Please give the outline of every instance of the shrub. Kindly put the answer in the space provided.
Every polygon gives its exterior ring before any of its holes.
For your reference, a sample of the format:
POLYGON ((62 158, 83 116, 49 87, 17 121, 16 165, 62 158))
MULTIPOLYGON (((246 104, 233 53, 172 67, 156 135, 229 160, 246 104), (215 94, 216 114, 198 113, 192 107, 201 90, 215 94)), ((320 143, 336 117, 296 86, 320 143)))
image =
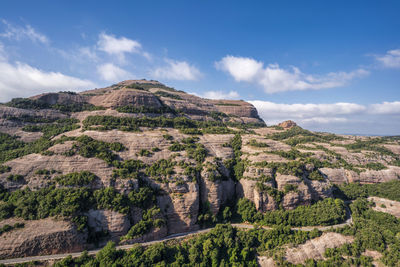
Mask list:
POLYGON ((254 147, 259 147, 261 148, 268 147, 270 146, 266 143, 259 142, 255 139, 252 139, 246 144, 254 147))
POLYGON ((4 165, 0 165, 0 174, 8 172, 11 170, 11 167, 4 165))
POLYGON ((97 177, 92 173, 88 171, 84 171, 77 173, 79 172, 70 173, 66 175, 59 176, 55 178, 58 184, 65 186, 84 186, 88 185, 94 181, 97 177))
POLYGON ((16 174, 10 174, 7 178, 8 181, 11 181, 17 183, 21 183, 25 182, 24 176, 16 174))

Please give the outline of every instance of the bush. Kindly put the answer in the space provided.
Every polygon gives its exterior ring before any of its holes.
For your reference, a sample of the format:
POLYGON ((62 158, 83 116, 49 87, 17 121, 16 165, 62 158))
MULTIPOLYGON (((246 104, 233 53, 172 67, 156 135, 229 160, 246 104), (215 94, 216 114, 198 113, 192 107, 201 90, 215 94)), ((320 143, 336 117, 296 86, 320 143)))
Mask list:
POLYGON ((70 173, 66 175, 59 176, 55 178, 58 184, 65 186, 84 186, 88 185, 98 178, 92 173, 88 171, 83 171, 78 173, 79 172, 70 173))
POLYGON ((142 156, 148 157, 152 155, 153 154, 149 151, 145 149, 141 149, 139 152, 139 155, 142 156))
POLYGON ((0 165, 0 174, 8 172, 11 170, 11 167, 4 165, 0 165))
POLYGON ((246 144, 254 147, 259 147, 261 148, 268 147, 270 146, 266 143, 259 142, 255 139, 252 139, 246 144))
POLYGON ((7 178, 8 181, 11 181, 17 183, 21 183, 25 182, 24 176, 16 174, 10 174, 7 178))

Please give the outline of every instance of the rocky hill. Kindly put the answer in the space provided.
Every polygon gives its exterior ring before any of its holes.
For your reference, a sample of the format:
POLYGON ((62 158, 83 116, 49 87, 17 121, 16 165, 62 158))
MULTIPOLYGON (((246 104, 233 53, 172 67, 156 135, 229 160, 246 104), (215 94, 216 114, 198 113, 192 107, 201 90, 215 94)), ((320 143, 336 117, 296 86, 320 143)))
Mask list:
POLYGON ((171 234, 195 230, 214 223, 222 218, 226 220, 234 210, 238 199, 245 198, 253 202, 257 211, 264 213, 275 210, 292 210, 299 206, 312 204, 334 197, 336 185, 351 183, 369 184, 400 180, 400 142, 398 137, 361 137, 312 132, 301 128, 291 121, 275 126, 267 126, 259 117, 255 108, 245 101, 204 99, 166 86, 156 81, 129 80, 104 88, 77 93, 68 92, 48 93, 24 99, 15 99, 0 106, 0 226, 25 225, 2 233, 0 244, 0 254, 2 258, 78 251, 104 244, 110 239, 124 244, 158 239, 171 234))

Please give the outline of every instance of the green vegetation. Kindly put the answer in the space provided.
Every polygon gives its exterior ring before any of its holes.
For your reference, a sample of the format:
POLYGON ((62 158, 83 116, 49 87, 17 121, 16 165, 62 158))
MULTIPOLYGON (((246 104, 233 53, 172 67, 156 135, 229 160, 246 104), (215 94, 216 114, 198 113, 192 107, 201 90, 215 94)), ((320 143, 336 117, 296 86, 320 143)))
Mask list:
POLYGON ((35 141, 29 143, 25 143, 19 140, 18 137, 9 135, 4 133, 0 133, 0 151, 3 151, 0 154, 0 163, 30 154, 35 153, 40 153, 46 151, 50 147, 57 143, 62 141, 60 140, 51 140, 52 137, 60 134, 64 132, 79 128, 74 119, 63 119, 54 124, 54 126, 44 126, 39 130, 43 130, 44 135, 39 139, 35 141))
POLYGON ((266 143, 259 142, 255 139, 252 139, 246 144, 254 147, 266 148, 264 147, 268 147, 270 146, 266 143))
POLYGON ((219 102, 221 103, 217 103, 214 105, 223 106, 240 106, 240 104, 230 103, 225 103, 219 102))
POLYGON ((320 236, 320 232, 316 231, 309 232, 293 231, 286 227, 278 227, 271 230, 256 229, 245 231, 238 230, 229 225, 220 224, 208 233, 196 237, 179 243, 174 242, 168 243, 160 243, 145 247, 138 245, 129 250, 117 250, 114 243, 110 242, 95 256, 89 256, 85 254, 78 258, 67 257, 54 265, 58 267, 83 265, 88 266, 257 266, 256 253, 258 251, 272 250, 285 244, 292 243, 296 244, 303 243, 308 239, 320 236))
POLYGON ((174 139, 172 135, 166 134, 164 134, 163 137, 164 139, 169 140, 169 141, 174 139))
MULTIPOLYGON (((155 193, 150 187, 143 183, 136 191, 129 192, 128 196, 120 194, 113 188, 109 187, 96 190, 92 190, 87 187, 79 187, 57 188, 53 186, 32 191, 29 189, 18 190, 11 192, 3 191, 0 195, 0 220, 6 219, 12 217, 19 217, 28 220, 33 220, 56 216, 60 216, 69 218, 78 225, 80 231, 87 227, 87 219, 84 213, 91 209, 107 209, 116 211, 124 214, 128 214, 131 207, 135 206, 144 208, 155 202, 155 193)), ((79 177, 79 174, 72 174, 66 182, 67 184, 71 184, 78 180, 77 184, 83 180, 70 178, 73 177, 79 177)), ((90 181, 91 174, 81 176, 90 181)))
POLYGON ((83 172, 79 172, 69 173, 69 174, 56 177, 55 179, 59 185, 68 186, 86 186, 93 182, 97 177, 92 173, 88 171, 81 171, 83 172))
POLYGON ((87 158, 95 157, 101 159, 105 161, 111 165, 114 161, 118 159, 118 157, 113 151, 117 152, 122 151, 126 149, 122 144, 117 142, 109 143, 97 140, 85 135, 77 137, 66 137, 61 140, 65 141, 69 140, 71 141, 75 141, 78 143, 74 143, 71 149, 67 153, 68 157, 77 154, 87 158))
POLYGON ((0 165, 0 174, 4 173, 9 172, 11 171, 11 167, 4 165, 0 165))
POLYGON ((368 169, 375 170, 380 170, 387 169, 387 167, 381 163, 375 162, 377 163, 368 163, 363 166, 364 167, 368 169))
MULTIPOLYGON (((125 87, 128 88, 133 88, 133 89, 149 91, 149 89, 154 88, 158 88, 173 92, 174 92, 178 91, 174 89, 174 88, 166 86, 162 84, 156 83, 157 84, 151 83, 134 83, 127 86, 125 87)), ((117 86, 115 85, 114 85, 112 86, 117 86)))
POLYGON ((105 108, 103 107, 95 106, 91 104, 87 103, 82 103, 60 104, 54 104, 52 105, 45 102, 39 100, 35 100, 27 98, 15 98, 10 101, 11 102, 6 103, 7 106, 19 108, 24 109, 36 109, 34 110, 43 109, 53 109, 58 110, 62 112, 73 112, 88 111, 101 110, 105 108))
POLYGON ((7 178, 8 181, 11 181, 17 183, 24 183, 25 181, 24 176, 16 174, 10 174, 7 178))
POLYGON ((356 199, 360 197, 376 196, 379 197, 386 198, 391 200, 400 201, 400 180, 394 180, 387 182, 383 183, 371 184, 365 184, 353 183, 340 185, 337 189, 336 193, 338 196, 342 196, 348 199, 356 199))
POLYGON ((150 117, 145 116, 141 117, 124 117, 102 116, 89 116, 83 121, 84 129, 106 130, 117 129, 125 131, 140 131, 140 127, 145 127, 154 128, 158 127, 165 128, 174 128, 179 130, 186 134, 201 134, 203 131, 207 133, 230 133, 233 132, 226 127, 231 127, 246 128, 244 129, 261 126, 258 124, 225 123, 221 121, 198 121, 182 117, 168 118, 164 116, 150 117))
POLYGON ((298 158, 304 158, 312 156, 312 153, 302 153, 296 149, 293 148, 289 151, 270 151, 269 153, 278 155, 287 159, 291 160, 295 160, 298 158))
POLYGON ((174 167, 176 164, 176 162, 174 162, 170 159, 166 160, 167 159, 161 159, 149 166, 147 166, 145 170, 145 174, 156 179, 156 181, 163 181, 163 179, 175 173, 174 171, 174 167))
POLYGON ((356 142, 351 144, 343 145, 346 149, 351 150, 353 150, 353 152, 358 152, 362 150, 365 150, 374 151, 384 155, 388 155, 393 157, 398 160, 398 155, 394 153, 390 150, 382 146, 379 146, 379 144, 385 143, 387 139, 383 138, 369 138, 369 139, 361 141, 362 140, 356 140, 356 142))
POLYGON ((155 207, 154 207, 145 211, 142 215, 143 219, 133 226, 131 228, 125 236, 121 237, 121 240, 131 239, 142 236, 143 235, 149 232, 153 228, 158 228, 165 224, 165 220, 158 218, 160 214, 160 209, 155 207))
POLYGON ((330 198, 321 201, 309 206, 299 206, 293 210, 278 210, 267 212, 264 214, 257 212, 254 203, 244 197, 238 201, 237 208, 238 213, 244 221, 254 222, 258 222, 265 225, 279 225, 302 226, 325 225, 331 225, 340 223, 344 221, 346 217, 346 212, 344 202, 339 199, 334 200, 330 198))
POLYGON ((145 157, 149 157, 153 154, 151 152, 146 149, 141 149, 138 154, 139 154, 139 156, 145 157))
POLYGON ((79 128, 80 127, 76 124, 80 120, 67 118, 68 119, 61 119, 57 120, 53 123, 49 124, 36 125, 36 124, 32 125, 28 125, 22 128, 23 131, 30 132, 42 132, 43 134, 43 138, 51 138, 61 133, 74 130, 79 128))
POLYGON ((0 236, 4 233, 9 232, 13 230, 22 228, 26 225, 23 223, 14 223, 16 224, 12 225, 7 224, 2 227, 0 227, 0 236))
POLYGON ((154 93, 154 94, 158 96, 170 98, 178 100, 183 100, 181 96, 174 94, 168 93, 164 91, 158 91, 154 93))
POLYGON ((118 112, 125 113, 146 113, 161 114, 170 113, 174 114, 177 112, 176 111, 169 107, 164 105, 164 106, 157 108, 153 107, 149 107, 145 106, 136 107, 132 105, 128 105, 128 106, 117 107, 116 109, 118 112))
POLYGON ((295 126, 286 131, 281 132, 272 134, 266 137, 274 140, 281 141, 286 140, 285 142, 290 145, 292 146, 296 146, 298 144, 313 142, 329 142, 333 140, 342 140, 343 138, 339 136, 332 134, 326 134, 314 133, 310 131, 303 129, 299 126, 295 126))
POLYGON ((400 221, 392 215, 380 212, 373 211, 370 204, 364 199, 358 199, 350 205, 353 217, 353 224, 344 228, 335 229, 335 231, 346 235, 352 235, 356 237, 352 244, 346 244, 341 247, 333 249, 327 249, 325 255, 328 259, 324 262, 318 263, 318 266, 327 266, 321 264, 328 264, 328 266, 349 266, 349 264, 356 265, 365 264, 362 266, 371 266, 372 259, 361 256, 366 249, 377 251, 383 254, 381 261, 387 266, 399 266, 400 262, 400 239, 398 238, 400 231, 400 221))
POLYGON ((115 161, 114 166, 118 168, 113 170, 113 178, 118 178, 116 177, 125 178, 132 178, 137 179, 139 176, 140 170, 144 168, 146 166, 142 161, 138 160, 125 160, 127 161, 120 162, 116 162, 115 161))

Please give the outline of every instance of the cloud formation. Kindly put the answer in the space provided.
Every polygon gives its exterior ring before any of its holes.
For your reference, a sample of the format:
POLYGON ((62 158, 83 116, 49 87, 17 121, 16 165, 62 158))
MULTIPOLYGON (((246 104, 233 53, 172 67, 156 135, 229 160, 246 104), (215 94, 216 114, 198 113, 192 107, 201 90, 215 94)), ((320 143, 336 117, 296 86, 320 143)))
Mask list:
POLYGON ((63 74, 59 72, 49 72, 41 70, 24 63, 19 63, 13 64, 3 61, 0 64, 0 101, 2 102, 7 101, 14 97, 24 97, 45 92, 53 92, 59 90, 68 90, 75 91, 83 89, 87 89, 95 87, 94 83, 88 80, 85 80, 63 74))
POLYGON ((226 72, 233 77, 236 82, 246 82, 261 85, 267 93, 273 93, 300 90, 315 90, 339 87, 346 85, 347 83, 355 78, 365 76, 369 74, 368 70, 358 69, 351 72, 333 72, 323 75, 311 75, 301 72, 299 68, 295 67, 292 67, 288 69, 281 68, 278 64, 270 64, 265 67, 263 63, 251 58, 230 56, 226 56, 215 64, 216 68, 226 72))
POLYGON ((185 61, 178 61, 170 59, 166 59, 166 65, 162 67, 155 68, 151 74, 154 78, 160 79, 175 80, 198 80, 203 74, 194 66, 185 61))
POLYGON ((240 98, 240 95, 235 91, 224 92, 222 91, 206 91, 203 95, 202 93, 202 97, 210 99, 234 99, 236 100, 240 98))
POLYGON ((137 41, 123 37, 118 38, 113 35, 109 35, 105 33, 101 33, 99 36, 99 41, 98 39, 97 46, 98 50, 105 52, 108 54, 116 56, 122 61, 125 59, 125 54, 128 53, 139 53, 141 50, 141 44, 137 41))
POLYGON ((384 67, 391 68, 400 68, 400 49, 395 49, 397 50, 390 50, 384 55, 379 56, 375 56, 376 60, 380 62, 384 67))
POLYGON ((97 67, 97 71, 103 81, 104 80, 110 82, 115 82, 120 81, 126 79, 132 78, 132 74, 131 74, 123 69, 111 63, 107 63, 97 67))
POLYGON ((23 39, 29 39, 34 42, 38 42, 44 44, 48 44, 49 40, 47 36, 36 31, 33 27, 29 25, 25 25, 24 27, 18 26, 16 26, 3 19, 2 21, 1 19, 2 24, 5 25, 5 31, 1 33, 0 32, 0 37, 11 39, 19 41, 23 39))
MULTIPOLYGON (((306 104, 285 104, 266 101, 254 100, 256 101, 248 101, 256 107, 260 115, 269 125, 278 123, 285 120, 293 120, 305 127, 315 127, 324 128, 320 125, 332 126, 330 125, 339 124, 346 125, 350 129, 354 128, 351 124, 361 120, 364 125, 370 126, 369 123, 380 123, 384 115, 389 124, 388 115, 396 117, 400 117, 400 101, 378 103, 367 105, 362 105, 354 103, 342 103, 320 104, 314 104, 310 103, 306 104)), ((392 120, 392 124, 394 123, 398 120, 392 120)), ((374 131, 378 129, 368 129, 374 131)))

